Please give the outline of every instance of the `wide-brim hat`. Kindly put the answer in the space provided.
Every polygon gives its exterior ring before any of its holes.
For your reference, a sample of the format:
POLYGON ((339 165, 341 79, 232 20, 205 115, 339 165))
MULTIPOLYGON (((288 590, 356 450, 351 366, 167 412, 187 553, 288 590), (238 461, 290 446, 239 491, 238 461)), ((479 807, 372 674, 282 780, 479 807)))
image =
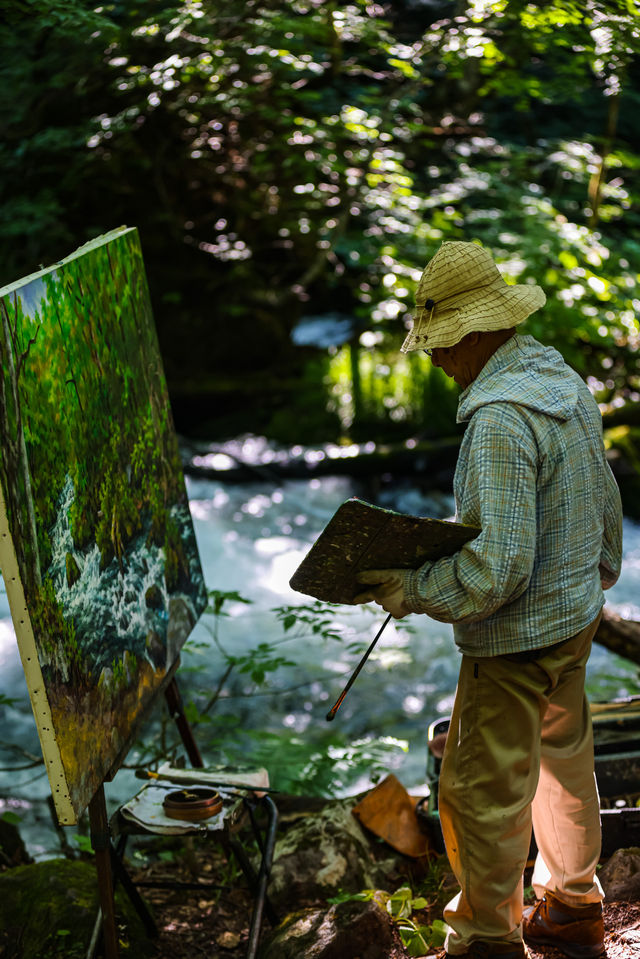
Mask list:
POLYGON ((415 295, 416 309, 413 327, 402 344, 401 351, 451 347, 472 331, 487 332, 515 327, 546 302, 545 292, 535 284, 509 284, 505 282, 490 254, 475 242, 448 241, 443 243, 424 270, 415 295))

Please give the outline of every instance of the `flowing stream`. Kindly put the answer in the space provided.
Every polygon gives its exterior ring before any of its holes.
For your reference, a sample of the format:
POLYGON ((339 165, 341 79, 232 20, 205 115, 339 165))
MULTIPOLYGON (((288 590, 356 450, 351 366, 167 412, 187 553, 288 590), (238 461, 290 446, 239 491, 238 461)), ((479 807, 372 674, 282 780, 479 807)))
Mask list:
MULTIPOLYGON (((56 521, 50 533, 52 556, 47 573, 53 581, 58 599, 74 618, 78 644, 82 652, 83 661, 97 677, 103 669, 111 667, 113 660, 120 658, 123 649, 129 649, 137 659, 150 658, 146 646, 146 637, 151 623, 159 634, 164 635, 170 598, 164 579, 164 552, 159 546, 147 544, 148 529, 144 529, 128 547, 126 564, 122 573, 114 560, 102 571, 100 549, 95 543, 87 549, 78 550, 73 543, 69 515, 74 495, 72 479, 68 477, 60 497, 56 521), (67 581, 66 560, 69 554, 73 555, 78 565, 78 578, 70 588, 67 581), (145 599, 148 589, 153 586, 159 590, 161 597, 158 609, 150 610, 145 599)), ((188 524, 189 512, 186 504, 172 506, 170 516, 182 533, 188 524)), ((188 609, 193 621, 197 618, 192 598, 180 592, 180 599, 188 609)))
MULTIPOLYGON (((307 550, 338 506, 351 495, 366 495, 349 479, 328 477, 320 479, 227 484, 213 480, 188 479, 187 488, 207 588, 238 593, 252 602, 228 601, 224 608, 228 614, 216 626, 210 613, 203 616, 191 636, 192 652, 184 652, 182 689, 215 690, 226 665, 219 646, 235 657, 244 655, 261 643, 278 643, 284 632, 273 610, 281 605, 306 603, 308 599, 290 589, 288 581, 307 550)), ((389 625, 337 714, 330 731, 359 741, 381 736, 404 745, 388 752, 388 767, 409 787, 423 783, 426 757, 426 730, 429 722, 450 712, 459 663, 450 627, 423 617, 413 616, 389 625)), ((229 683, 212 713, 212 723, 200 728, 204 734, 214 728, 219 717, 222 729, 253 729, 255 734, 287 732, 322 750, 329 729, 325 717, 383 619, 378 608, 336 607, 335 621, 343 641, 329 640, 294 629, 277 651, 294 664, 277 670, 269 680, 279 691, 274 695, 247 695, 253 687, 246 674, 229 683)), ((29 766, 29 757, 41 754, 3 585, 0 594, 0 694, 15 701, 0 705, 2 729, 0 757, 0 814, 7 809, 20 815, 20 828, 32 855, 40 859, 60 854, 46 802, 50 787, 42 766, 29 766)), ((592 699, 612 698, 640 691, 638 668, 596 645, 588 667, 588 692, 592 699)), ((621 579, 607 595, 608 605, 626 617, 640 620, 640 525, 625 520, 625 556, 621 579)), ((399 487, 377 500, 379 504, 404 512, 447 518, 453 513, 452 499, 440 494, 424 495, 414 488, 399 487)), ((106 789, 110 808, 132 795, 140 785, 131 772, 123 769, 106 789)), ((278 788, 278 755, 274 749, 271 782, 278 788)), ((349 784, 348 793, 367 786, 366 777, 349 784)), ((221 758, 205 754, 205 760, 216 762, 221 758)))

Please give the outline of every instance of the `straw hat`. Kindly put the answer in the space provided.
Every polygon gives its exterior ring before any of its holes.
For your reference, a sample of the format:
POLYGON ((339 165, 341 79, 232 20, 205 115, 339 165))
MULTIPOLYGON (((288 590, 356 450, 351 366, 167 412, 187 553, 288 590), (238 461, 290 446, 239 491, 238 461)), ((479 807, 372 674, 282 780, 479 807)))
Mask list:
POLYGON ((416 310, 413 327, 401 346, 401 352, 454 346, 468 333, 474 331, 482 332, 508 329, 521 323, 532 313, 544 305, 547 297, 538 285, 519 284, 511 285, 505 282, 490 254, 475 242, 444 242, 425 268, 416 291, 416 310))

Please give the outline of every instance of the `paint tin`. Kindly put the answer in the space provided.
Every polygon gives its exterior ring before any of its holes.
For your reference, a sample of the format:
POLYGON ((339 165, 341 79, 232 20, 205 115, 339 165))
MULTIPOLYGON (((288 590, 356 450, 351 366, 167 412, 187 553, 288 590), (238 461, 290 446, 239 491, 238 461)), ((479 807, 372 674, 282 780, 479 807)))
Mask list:
POLYGON ((219 813, 223 806, 223 801, 219 793, 214 789, 202 787, 191 787, 172 791, 162 800, 165 814, 171 818, 189 821, 198 821, 207 819, 219 813))

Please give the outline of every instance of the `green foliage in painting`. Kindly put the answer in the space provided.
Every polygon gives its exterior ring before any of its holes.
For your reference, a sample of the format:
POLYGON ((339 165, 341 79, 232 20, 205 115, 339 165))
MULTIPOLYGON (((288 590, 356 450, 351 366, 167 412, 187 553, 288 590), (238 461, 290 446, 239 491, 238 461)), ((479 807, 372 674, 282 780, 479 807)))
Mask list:
POLYGON ((62 608, 59 602, 51 579, 47 578, 40 589, 36 591, 33 597, 30 612, 31 621, 34 632, 39 638, 39 653, 41 657, 41 664, 50 674, 60 676, 64 682, 86 682, 86 667, 82 659, 73 622, 64 617, 62 608))
MULTIPOLYGON (((128 231, 7 294, 0 302, 3 324, 0 345, 5 361, 0 382, 0 423, 4 445, 0 468, 14 523, 14 539, 21 551, 23 584, 34 609, 34 631, 42 653, 42 666, 67 681, 71 670, 86 681, 96 682, 101 668, 109 664, 105 650, 116 644, 115 680, 122 680, 128 640, 96 635, 100 621, 63 608, 60 586, 74 587, 94 545, 100 553, 100 574, 113 563, 124 576, 133 542, 147 530, 148 542, 164 549, 166 591, 192 590, 190 563, 173 510, 187 503, 177 446, 170 417, 167 392, 156 343, 140 250, 135 231, 128 231), (66 521, 69 531, 60 583, 51 572, 55 537, 60 550, 66 521)), ((133 615, 124 605, 121 617, 123 630, 133 615)), ((139 641, 136 654, 145 652, 139 641)), ((135 598, 129 585, 130 603, 135 598)))

